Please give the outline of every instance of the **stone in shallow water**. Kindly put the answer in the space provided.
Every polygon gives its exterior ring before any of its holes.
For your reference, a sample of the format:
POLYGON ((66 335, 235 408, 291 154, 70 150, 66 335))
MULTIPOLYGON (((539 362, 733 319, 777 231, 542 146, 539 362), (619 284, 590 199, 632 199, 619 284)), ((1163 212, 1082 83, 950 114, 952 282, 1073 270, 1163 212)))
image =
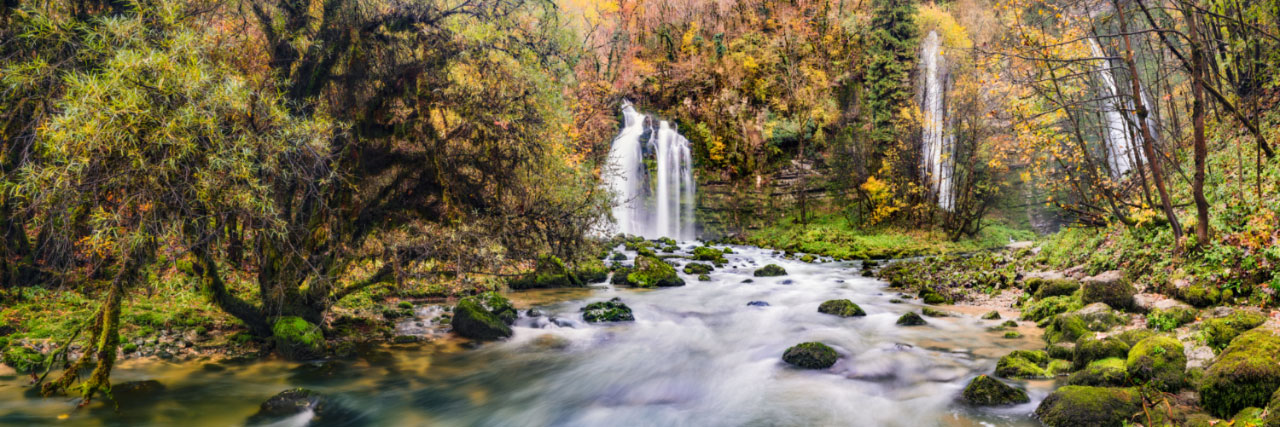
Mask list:
POLYGON ((835 363, 838 356, 834 349, 822 343, 816 342, 805 342, 794 346, 787 349, 782 358, 787 363, 805 369, 825 369, 831 367, 835 363))
POLYGON ((763 301, 751 301, 746 304, 749 306, 761 307, 765 307, 771 305, 767 302, 763 301))
POLYGON ((903 315, 897 320, 896 324, 902 326, 917 326, 924 325, 927 323, 920 315, 913 312, 908 312, 903 315))
POLYGON ((1030 402, 1029 398, 1025 391, 1011 386, 995 378, 985 375, 980 375, 972 380, 962 392, 962 399, 969 404, 981 406, 995 406, 1016 404, 1030 402))

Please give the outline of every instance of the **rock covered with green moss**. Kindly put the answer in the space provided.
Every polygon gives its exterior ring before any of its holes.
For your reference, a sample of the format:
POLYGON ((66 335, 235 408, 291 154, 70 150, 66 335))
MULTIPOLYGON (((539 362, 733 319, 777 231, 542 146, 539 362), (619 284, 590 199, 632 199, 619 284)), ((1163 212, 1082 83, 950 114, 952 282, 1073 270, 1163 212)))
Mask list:
POLYGON ((1057 296, 1069 296, 1078 290, 1081 286, 1079 282, 1069 279, 1047 279, 1041 281, 1034 294, 1035 299, 1040 299, 1057 296))
POLYGON ((1058 389, 1045 398, 1034 412, 1043 424, 1050 427, 1122 427, 1130 417, 1142 410, 1142 397, 1136 389, 1127 388, 1098 387, 1069 385, 1058 389))
POLYGON ((1100 302, 1119 310, 1127 310, 1133 307, 1133 298, 1136 293, 1136 289, 1124 279, 1122 273, 1117 270, 1111 270, 1082 280, 1081 294, 1082 300, 1086 304, 1100 302))
POLYGON ((550 288, 582 286, 586 284, 570 271, 559 257, 547 254, 538 256, 534 270, 508 283, 509 288, 514 289, 550 288))
POLYGON ((45 362, 45 356, 38 351, 31 348, 20 345, 14 344, 3 349, 2 359, 5 365, 8 365, 20 374, 27 374, 36 372, 43 369, 45 362))
POLYGON ((362 414, 344 406, 326 395, 304 388, 296 388, 283 391, 270 398, 259 406, 259 410, 247 420, 246 425, 274 425, 282 423, 291 417, 309 410, 314 415, 309 418, 307 425, 349 425, 357 423, 362 414))
POLYGON ((297 316, 283 316, 276 320, 272 328, 273 340, 277 350, 284 358, 291 360, 312 360, 322 358, 325 353, 325 341, 323 333, 319 327, 297 316))
POLYGON ((1273 393, 1267 407, 1267 414, 1263 420, 1263 425, 1266 427, 1280 427, 1280 389, 1277 389, 1277 391, 1273 393))
POLYGON ((1023 379, 1034 378, 1049 378, 1055 375, 1049 368, 1050 359, 1047 353, 1043 351, 1015 350, 999 359, 996 366, 995 375, 1004 378, 1019 378, 1023 379))
POLYGON ((1163 391, 1176 391, 1182 388, 1185 383, 1185 374, 1187 359, 1181 342, 1174 338, 1163 336, 1153 336, 1138 342, 1129 352, 1126 363, 1126 370, 1130 378, 1140 384, 1144 383, 1163 391))
POLYGON ((1200 385, 1201 404, 1209 413, 1226 419, 1247 406, 1262 407, 1268 404, 1271 397, 1280 387, 1280 336, 1274 328, 1263 326, 1242 333, 1230 343, 1207 369, 1200 385))
POLYGON ((918 314, 914 312, 907 312, 900 317, 896 322, 897 325, 902 326, 920 326, 928 323, 918 314))
POLYGON ((1146 314, 1147 324, 1149 328, 1164 332, 1169 332, 1181 326, 1195 321, 1197 316, 1197 311, 1189 307, 1183 306, 1173 306, 1166 308, 1154 308, 1146 314))
POLYGON ((998 311, 992 310, 982 315, 980 319, 987 320, 1000 320, 1002 317, 998 311))
POLYGON ((862 308, 848 299, 842 299, 838 300, 829 300, 821 303, 817 310, 821 313, 835 315, 841 317, 846 317, 865 316, 866 314, 862 308))
POLYGON ((635 321, 631 308, 623 303, 616 297, 606 301, 591 303, 585 306, 581 309, 584 321, 595 323, 604 322, 635 321))
POLYGON ((495 340, 512 336, 512 331, 509 326, 513 324, 517 316, 515 308, 506 298, 495 292, 489 292, 478 295, 462 298, 454 308, 451 325, 455 333, 464 337, 479 340, 495 340))
POLYGON ((1127 374, 1124 358, 1114 357, 1093 361, 1085 367, 1071 374, 1066 382, 1070 385, 1099 386, 1122 386, 1126 384, 1127 374))
POLYGON ((696 275, 700 275, 710 273, 714 269, 712 265, 703 263, 691 262, 683 266, 683 272, 687 274, 696 275))
POLYGON ((1202 308, 1217 305, 1221 300, 1221 292, 1215 284, 1202 281, 1191 282, 1184 280, 1175 281, 1177 297, 1193 306, 1202 308))
POLYGON ((786 270, 779 266, 775 264, 769 264, 754 271, 753 275, 756 277, 771 277, 782 276, 787 274, 786 270))
POLYGON ((782 357, 783 361, 794 366, 806 369, 825 369, 831 367, 835 363, 838 358, 838 354, 831 347, 819 342, 804 342, 791 347, 786 350, 782 357))
POLYGON ((1025 391, 1007 384, 995 378, 985 375, 979 375, 966 386, 962 393, 963 400, 970 404, 980 406, 998 406, 1025 403, 1031 401, 1025 391))
POLYGON ((1263 324, 1266 320, 1265 316, 1255 311, 1244 309, 1238 309, 1226 316, 1204 320, 1201 326, 1201 331, 1207 345, 1215 350, 1221 350, 1227 347, 1230 342, 1242 333, 1263 324))
POLYGON ((680 278, 673 267, 662 259, 649 256, 637 256, 635 263, 635 267, 626 273, 624 283, 632 286, 644 288, 680 286, 686 285, 684 280, 680 278))
POLYGON ((695 247, 692 254, 692 259, 699 261, 707 261, 711 262, 717 266, 721 266, 727 263, 727 259, 723 256, 724 252, 708 246, 695 247))
POLYGON ((1091 334, 1077 339, 1073 359, 1073 369, 1082 369, 1093 361, 1109 358, 1125 358, 1129 354, 1131 346, 1122 340, 1116 337, 1097 338, 1096 335, 1091 334))
POLYGON ((1102 332, 1126 323, 1127 319, 1104 304, 1095 303, 1076 311, 1055 316, 1047 325, 1044 337, 1047 343, 1055 343, 1063 341, 1073 341, 1092 332, 1102 332))
POLYGON ((1040 322, 1062 313, 1073 311, 1083 307, 1082 302, 1077 298, 1070 296, 1055 296, 1028 303, 1023 307, 1022 314, 1022 318, 1029 321, 1040 322))

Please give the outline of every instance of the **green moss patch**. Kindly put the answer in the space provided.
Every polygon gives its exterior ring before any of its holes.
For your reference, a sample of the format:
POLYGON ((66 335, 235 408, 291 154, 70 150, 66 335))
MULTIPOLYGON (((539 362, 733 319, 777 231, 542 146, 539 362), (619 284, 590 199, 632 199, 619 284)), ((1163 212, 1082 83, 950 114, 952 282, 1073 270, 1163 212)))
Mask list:
POLYGON ((1122 386, 1126 384, 1127 376, 1124 358, 1107 358, 1090 362, 1086 367, 1072 374, 1067 381, 1069 385, 1100 386, 1122 386))
POLYGON ((971 380, 962 393, 962 398, 969 404, 981 406, 995 406, 1025 403, 1031 401, 1025 391, 1007 384, 995 378, 985 375, 981 375, 971 380))
POLYGON ((1226 418, 1247 407, 1263 407, 1267 405, 1271 397, 1280 387, 1280 336, 1268 328, 1257 328, 1240 334, 1222 352, 1206 371, 1200 387, 1202 406, 1213 415, 1226 418))
POLYGON ((794 366, 806 369, 825 369, 831 367, 836 361, 839 355, 831 347, 819 342, 807 342, 798 344, 787 349, 782 356, 783 361, 794 366))
POLYGON ((623 303, 616 297, 607 301, 591 303, 585 306, 581 309, 584 321, 595 323, 604 322, 635 321, 631 308, 623 303))
POLYGON ((782 276, 787 274, 786 270, 779 266, 775 264, 769 264, 754 271, 753 275, 756 277, 771 277, 782 276))
POLYGON ((1045 398, 1034 413, 1048 427, 1070 427, 1083 426, 1116 427, 1124 425, 1131 416, 1142 410, 1142 398, 1136 389, 1126 388, 1094 387, 1069 385, 1058 389, 1045 398))
POLYGON ((841 317, 845 317, 866 316, 865 312, 861 307, 849 300, 845 299, 839 300, 831 300, 821 303, 817 311, 821 313, 835 315, 841 317))
POLYGON ((278 352, 287 359, 294 360, 311 360, 323 357, 325 352, 325 340, 322 332, 318 326, 310 323, 300 317, 294 316, 285 316, 278 319, 272 327, 273 338, 278 352))

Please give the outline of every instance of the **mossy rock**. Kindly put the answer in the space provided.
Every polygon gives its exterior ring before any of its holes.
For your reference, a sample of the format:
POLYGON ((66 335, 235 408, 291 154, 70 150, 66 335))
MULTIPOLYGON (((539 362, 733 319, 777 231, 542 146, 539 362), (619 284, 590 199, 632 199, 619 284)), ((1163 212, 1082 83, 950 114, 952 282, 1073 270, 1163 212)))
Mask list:
POLYGON ((577 287, 586 284, 570 271, 562 260, 554 255, 540 255, 537 259, 534 271, 509 282, 508 286, 512 289, 554 288, 567 287, 577 287))
POLYGON ((1054 343, 1064 341, 1073 341, 1087 335, 1090 331, 1097 332, 1103 332, 1127 323, 1126 319, 1106 305, 1099 303, 1094 303, 1076 311, 1057 315, 1047 322, 1045 336, 1046 343, 1054 343))
POLYGON ((941 304, 950 304, 952 301, 932 288, 924 287, 918 292, 917 296, 926 304, 936 305, 941 304))
POLYGON ((1127 344, 1131 347, 1144 339, 1157 335, 1155 332, 1148 329, 1132 329, 1119 333, 1116 337, 1127 344))
POLYGON ((1145 339, 1135 344, 1127 356, 1126 369, 1129 377, 1139 384, 1145 383, 1159 390, 1171 392, 1181 389, 1185 383, 1185 374, 1187 359, 1184 353, 1182 343, 1176 339, 1164 336, 1154 336, 1145 339))
POLYGON ((754 271, 753 275, 756 277, 773 277, 786 275, 787 273, 783 268, 775 264, 769 264, 754 271))
POLYGON ((609 258, 610 260, 615 261, 623 261, 627 260, 627 256, 624 254, 620 252, 614 252, 609 258))
POLYGON ((1095 360, 1082 369, 1070 375, 1067 381, 1068 385, 1076 385, 1106 387, 1111 386, 1122 386, 1126 384, 1127 374, 1125 363, 1125 359, 1117 357, 1095 360))
POLYGON ((998 311, 993 310, 986 313, 981 316, 981 319, 986 320, 998 320, 1002 318, 1002 317, 998 311))
POLYGON ((1273 393, 1267 407, 1267 415, 1263 420, 1263 426, 1268 427, 1280 427, 1280 389, 1277 389, 1277 391, 1273 393))
POLYGON ((1109 337, 1101 339, 1095 338, 1093 334, 1082 337, 1077 340, 1073 357, 1073 368, 1078 370, 1084 368, 1091 363, 1095 361, 1110 358, 1125 358, 1129 354, 1131 346, 1123 341, 1115 337, 1109 337))
POLYGON ((283 316, 276 320, 272 328, 273 339, 277 350, 284 358, 291 360, 312 360, 324 357, 325 353, 325 340, 321 329, 316 325, 310 323, 298 316, 283 316))
POLYGON ((839 355, 831 347, 819 342, 807 342, 798 344, 787 349, 782 356, 783 361, 794 366, 806 369, 825 369, 831 367, 836 361, 839 355))
POLYGON ((1201 329, 1207 345, 1217 351, 1226 348, 1230 342, 1242 333, 1261 325, 1266 321, 1266 317, 1260 313, 1249 310, 1239 309, 1224 317, 1209 319, 1202 322, 1201 329))
POLYGON ((717 266, 721 266, 727 263, 727 259, 723 256, 724 252, 710 247, 703 246, 699 247, 695 247, 693 251, 693 259, 699 261, 707 261, 711 262, 717 266))
POLYGON ((1247 427, 1264 426, 1264 421, 1263 419, 1266 414, 1263 409, 1255 407, 1248 407, 1238 412, 1226 425, 1231 426, 1240 426, 1247 427))
POLYGON ((862 308, 848 299, 842 299, 838 300, 829 300, 821 303, 817 310, 821 313, 835 315, 841 317, 846 317, 865 316, 866 314, 862 308))
POLYGON ((933 307, 921 307, 921 315, 928 317, 948 317, 950 316, 947 312, 932 308, 933 307))
POLYGON ((1060 342, 1057 343, 1046 345, 1045 350, 1051 358, 1070 360, 1074 360, 1074 355, 1076 347, 1075 342, 1060 342))
POLYGON ((454 308, 451 323, 454 332, 460 336, 478 340, 495 340, 510 337, 513 333, 509 326, 514 322, 516 315, 515 308, 501 295, 492 292, 461 299, 454 308))
POLYGON ((1133 297, 1136 293, 1136 289, 1125 280, 1119 271, 1109 271, 1084 279, 1082 283, 1081 299, 1086 304, 1101 302, 1117 310, 1130 310, 1133 306, 1133 297))
POLYGON ((1051 318, 1059 314, 1069 312, 1083 307, 1083 303, 1079 299, 1072 296, 1056 296, 1029 303, 1023 309, 1022 314, 1022 318, 1029 321, 1038 322, 1051 318))
POLYGON ((1049 279, 1043 281, 1038 287, 1033 296, 1037 299, 1042 299, 1057 296, 1068 296, 1076 292, 1081 286, 1079 282, 1069 279, 1049 279))
POLYGON ((694 275, 698 275, 707 274, 713 271, 714 267, 709 264, 690 262, 683 267, 683 272, 687 274, 694 275))
POLYGON ((1196 283, 1178 289, 1177 296, 1185 302, 1195 307, 1203 308, 1217 305, 1221 300, 1221 291, 1217 286, 1212 284, 1196 283))
POLYGON ((1146 316, 1148 327, 1163 332, 1168 332, 1181 326, 1196 320, 1197 314, 1196 310, 1186 307, 1171 307, 1166 309, 1160 308, 1150 310, 1146 316))
POLYGON ((1048 378, 1054 376, 1046 369, 1051 359, 1045 351, 1015 350, 998 360, 994 375, 1005 378, 1048 378))
POLYGON ((1142 410, 1142 396, 1136 389, 1128 388, 1096 387, 1068 385, 1058 389, 1045 398, 1034 412, 1041 422, 1050 427, 1122 427, 1130 417, 1142 410))
POLYGON ((1061 314, 1054 317, 1046 329, 1044 336, 1045 341, 1050 344, 1066 341, 1074 341, 1090 333, 1083 320, 1079 316, 1075 316, 1068 314, 1061 314))
POLYGON ((602 283, 607 280, 609 271, 602 261, 593 259, 577 264, 573 270, 573 274, 582 285, 589 284, 602 283))
POLYGON ((1280 386, 1280 335, 1267 326, 1243 332, 1227 346, 1206 371, 1200 386, 1201 404, 1209 413, 1226 419, 1247 406, 1264 407, 1280 386))
POLYGON ((583 319, 588 322, 595 323, 604 322, 635 321, 631 308, 623 303, 616 297, 607 301, 591 303, 585 306, 580 310, 583 314, 583 319))
POLYGON ((37 350, 27 347, 15 344, 4 348, 2 358, 4 363, 14 369, 20 374, 27 374, 37 372, 43 370, 45 362, 45 356, 37 350))
POLYGON ((681 286, 685 285, 684 280, 679 277, 672 266, 659 258, 647 256, 638 256, 635 263, 635 269, 626 275, 625 282, 629 285, 643 288, 664 287, 681 286))
POLYGON ((1003 338, 1008 339, 1013 339, 1022 338, 1023 336, 1024 335, 1017 331, 1007 331, 1003 334, 1003 338))
POLYGON ((258 411, 246 421, 246 425, 273 425, 282 424, 286 420, 300 413, 309 411, 315 414, 309 418, 307 425, 353 425, 358 423, 363 414, 344 406, 323 394, 305 388, 296 388, 281 392, 261 404, 258 411))
POLYGON ((701 274, 696 278, 700 281, 706 282, 707 281, 711 281, 710 275, 706 274, 701 274))
POLYGON ((900 317, 896 322, 897 325, 902 326, 920 326, 928 323, 918 314, 914 312, 907 312, 900 317))
POLYGON ((980 375, 972 380, 965 388, 962 393, 963 400, 971 405, 984 406, 1000 406, 1027 403, 1031 400, 1025 391, 1007 384, 995 378, 985 375, 980 375))
POLYGON ((609 282, 614 285, 618 286, 627 285, 627 276, 632 272, 636 270, 632 267, 618 266, 614 270, 609 282))
POLYGON ((812 263, 817 259, 815 255, 810 254, 806 254, 802 256, 801 255, 800 260, 803 262, 808 263, 812 263))

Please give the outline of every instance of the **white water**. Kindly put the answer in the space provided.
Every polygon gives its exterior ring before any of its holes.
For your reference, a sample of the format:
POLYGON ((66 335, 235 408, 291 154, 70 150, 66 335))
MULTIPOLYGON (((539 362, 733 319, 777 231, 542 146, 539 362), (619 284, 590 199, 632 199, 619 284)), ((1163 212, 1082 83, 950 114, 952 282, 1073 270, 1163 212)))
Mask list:
POLYGON ((936 31, 931 31, 922 43, 921 63, 923 88, 921 106, 923 111, 922 138, 922 173, 936 196, 940 207, 949 211, 954 208, 954 199, 952 193, 952 178, 954 167, 954 136, 947 132, 946 111, 945 107, 946 71, 945 59, 940 53, 941 41, 936 31))
MULTIPOLYGON (((1141 135, 1128 125, 1137 118, 1132 116, 1132 103, 1123 101, 1122 94, 1118 91, 1109 59, 1099 59, 1097 63, 1098 74, 1103 84, 1103 96, 1110 99, 1103 102, 1103 112, 1106 129, 1104 136, 1107 153, 1106 158, 1113 178, 1120 178, 1133 169, 1136 159, 1141 158, 1142 153, 1136 150, 1137 144, 1141 142, 1141 135)), ((1105 54, 1096 40, 1091 38, 1089 44, 1093 57, 1106 58, 1105 54)), ((1144 105, 1151 105, 1144 92, 1143 97, 1144 105)), ((1148 124, 1153 124, 1154 120, 1149 117, 1148 124)))
POLYGON ((624 103, 622 108, 624 117, 624 128, 614 140, 610 152, 608 181, 615 196, 613 214, 617 224, 617 232, 643 236, 647 238, 670 237, 677 239, 692 239, 696 232, 694 222, 695 186, 692 174, 692 162, 690 144, 668 121, 660 121, 657 129, 652 129, 649 140, 643 141, 646 129, 646 117, 629 103, 624 103), (646 144, 656 163, 656 177, 652 177, 645 168, 644 158, 646 144))

